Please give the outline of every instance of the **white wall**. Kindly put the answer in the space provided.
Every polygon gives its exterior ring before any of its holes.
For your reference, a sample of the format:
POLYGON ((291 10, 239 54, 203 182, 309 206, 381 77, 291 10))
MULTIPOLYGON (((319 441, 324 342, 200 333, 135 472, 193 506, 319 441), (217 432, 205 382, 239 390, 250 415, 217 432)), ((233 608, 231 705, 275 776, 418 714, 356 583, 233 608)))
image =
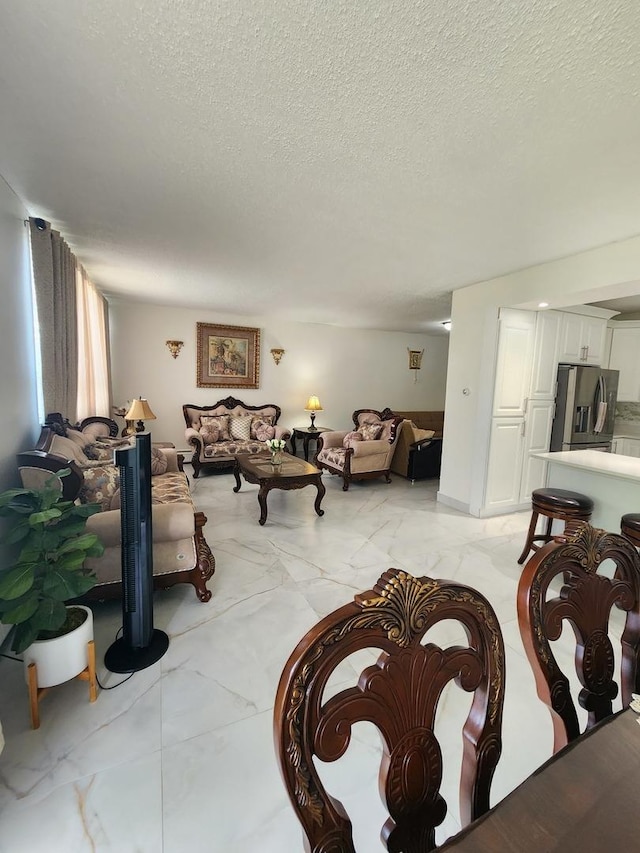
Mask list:
POLYGON ((540 301, 548 302, 551 308, 559 308, 638 293, 640 289, 640 236, 631 239, 480 283, 453 292, 452 322, 446 394, 443 458, 439 499, 474 513, 482 503, 485 482, 496 348, 498 309, 503 306, 536 309, 540 301))
POLYGON ((32 323, 31 279, 27 229, 24 224, 28 214, 19 199, 0 176, 0 290, 2 309, 0 313, 0 489, 17 486, 19 482, 15 454, 32 447, 39 434, 32 323))
POLYGON ((304 406, 309 395, 317 394, 325 410, 317 415, 316 424, 341 429, 351 427, 351 412, 358 408, 387 406, 403 410, 441 410, 444 406, 448 337, 344 328, 315 324, 279 323, 262 318, 218 314, 214 311, 158 306, 110 299, 112 380, 114 405, 122 405, 136 396, 146 397, 158 419, 149 424, 154 440, 174 442, 179 449, 185 446, 182 404, 208 405, 230 395, 253 405, 275 403, 282 408, 281 424, 288 427, 306 425, 310 422, 304 406), (261 355, 260 388, 254 389, 196 388, 196 325, 197 321, 261 328, 261 355), (407 348, 425 350, 421 368, 414 383, 414 372, 408 369, 407 348), (165 344, 166 339, 184 340, 184 347, 175 361, 165 344), (269 349, 283 347, 286 353, 277 367, 269 349))

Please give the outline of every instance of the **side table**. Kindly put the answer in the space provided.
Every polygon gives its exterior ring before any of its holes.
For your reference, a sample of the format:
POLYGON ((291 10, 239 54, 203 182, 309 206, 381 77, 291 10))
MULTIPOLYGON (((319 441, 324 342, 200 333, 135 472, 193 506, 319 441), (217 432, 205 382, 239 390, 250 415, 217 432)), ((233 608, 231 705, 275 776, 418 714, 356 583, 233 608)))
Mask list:
POLYGON ((304 457, 305 461, 309 462, 309 443, 311 439, 316 442, 316 450, 317 448, 317 440, 321 433, 328 431, 333 431, 332 428, 321 427, 317 427, 313 429, 309 427, 293 427, 291 438, 292 455, 296 456, 296 440, 300 438, 303 442, 304 457))

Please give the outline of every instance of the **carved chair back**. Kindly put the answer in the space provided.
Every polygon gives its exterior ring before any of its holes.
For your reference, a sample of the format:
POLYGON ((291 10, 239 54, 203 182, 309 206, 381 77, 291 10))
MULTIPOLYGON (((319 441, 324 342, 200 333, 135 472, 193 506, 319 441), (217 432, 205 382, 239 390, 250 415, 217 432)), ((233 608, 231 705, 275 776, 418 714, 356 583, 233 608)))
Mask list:
POLYGON ((439 792, 442 776, 442 752, 434 731, 436 711, 441 692, 451 680, 474 696, 463 730, 463 761, 460 786, 461 819, 464 825, 488 811, 491 780, 501 752, 501 729, 504 692, 504 646, 497 618, 487 600, 473 589, 448 581, 414 577, 396 569, 387 570, 372 589, 356 596, 353 602, 330 614, 307 633, 290 656, 279 682, 274 713, 274 738, 281 772, 292 804, 304 829, 306 849, 318 853, 349 853, 353 851, 352 826, 341 802, 327 794, 312 760, 335 761, 346 753, 353 723, 367 720, 379 728, 383 751, 378 784, 389 816, 380 833, 388 851, 424 853, 435 848, 435 829, 443 820, 448 806, 439 792), (363 647, 381 650, 377 662, 362 672, 357 685, 325 700, 323 694, 327 681, 340 662, 363 647), (447 618, 463 624, 469 645, 443 648, 422 641, 430 627, 447 618))
POLYGON ((605 532, 583 522, 570 524, 562 541, 548 543, 532 556, 524 567, 518 587, 518 620, 523 643, 534 674, 539 697, 549 707, 553 722, 555 753, 580 735, 580 726, 568 679, 561 670, 551 648, 551 642, 561 637, 564 619, 571 625, 576 639, 575 668, 581 686, 577 703, 588 712, 587 729, 612 714, 612 702, 618 694, 618 685, 614 679, 615 660, 613 646, 609 634, 609 621, 613 605, 627 614, 623 633, 620 681, 624 708, 631 702, 631 692, 640 692, 638 657, 640 646, 640 557, 631 543, 622 536, 605 532), (598 571, 606 559, 616 564, 613 579, 598 571), (548 597, 549 587, 554 580, 563 582, 558 596, 548 597))

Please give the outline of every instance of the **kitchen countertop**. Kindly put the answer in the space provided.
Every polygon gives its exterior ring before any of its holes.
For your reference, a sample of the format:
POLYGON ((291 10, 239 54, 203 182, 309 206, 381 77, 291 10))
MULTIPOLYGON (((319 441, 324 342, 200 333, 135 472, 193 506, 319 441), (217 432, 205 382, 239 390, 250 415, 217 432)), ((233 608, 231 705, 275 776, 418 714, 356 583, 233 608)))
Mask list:
POLYGON ((530 455, 549 461, 549 463, 601 474, 608 477, 640 481, 640 458, 602 452, 594 450, 578 450, 574 451, 548 452, 538 452, 530 455))
POLYGON ((620 519, 623 514, 640 511, 640 458, 602 452, 594 450, 580 450, 578 451, 544 452, 532 454, 548 463, 546 485, 578 492, 587 495, 593 500, 594 506, 591 521, 593 526, 617 533, 620 529, 620 519))

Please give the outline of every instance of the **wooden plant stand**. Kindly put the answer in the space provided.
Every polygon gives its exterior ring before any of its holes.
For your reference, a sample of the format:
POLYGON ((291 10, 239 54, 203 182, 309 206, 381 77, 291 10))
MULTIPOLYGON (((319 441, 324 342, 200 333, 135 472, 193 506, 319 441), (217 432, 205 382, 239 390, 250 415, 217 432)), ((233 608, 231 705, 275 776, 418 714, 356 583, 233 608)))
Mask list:
MULTIPOLYGON (((40 725, 39 708, 39 701, 48 693, 51 688, 47 687, 39 688, 37 684, 37 665, 33 662, 28 665, 28 684, 30 705, 31 723, 32 729, 38 729, 40 725)), ((88 642, 88 666, 75 677, 89 682, 89 699, 92 703, 96 701, 97 697, 96 667, 95 664, 95 645, 93 640, 88 642)))

